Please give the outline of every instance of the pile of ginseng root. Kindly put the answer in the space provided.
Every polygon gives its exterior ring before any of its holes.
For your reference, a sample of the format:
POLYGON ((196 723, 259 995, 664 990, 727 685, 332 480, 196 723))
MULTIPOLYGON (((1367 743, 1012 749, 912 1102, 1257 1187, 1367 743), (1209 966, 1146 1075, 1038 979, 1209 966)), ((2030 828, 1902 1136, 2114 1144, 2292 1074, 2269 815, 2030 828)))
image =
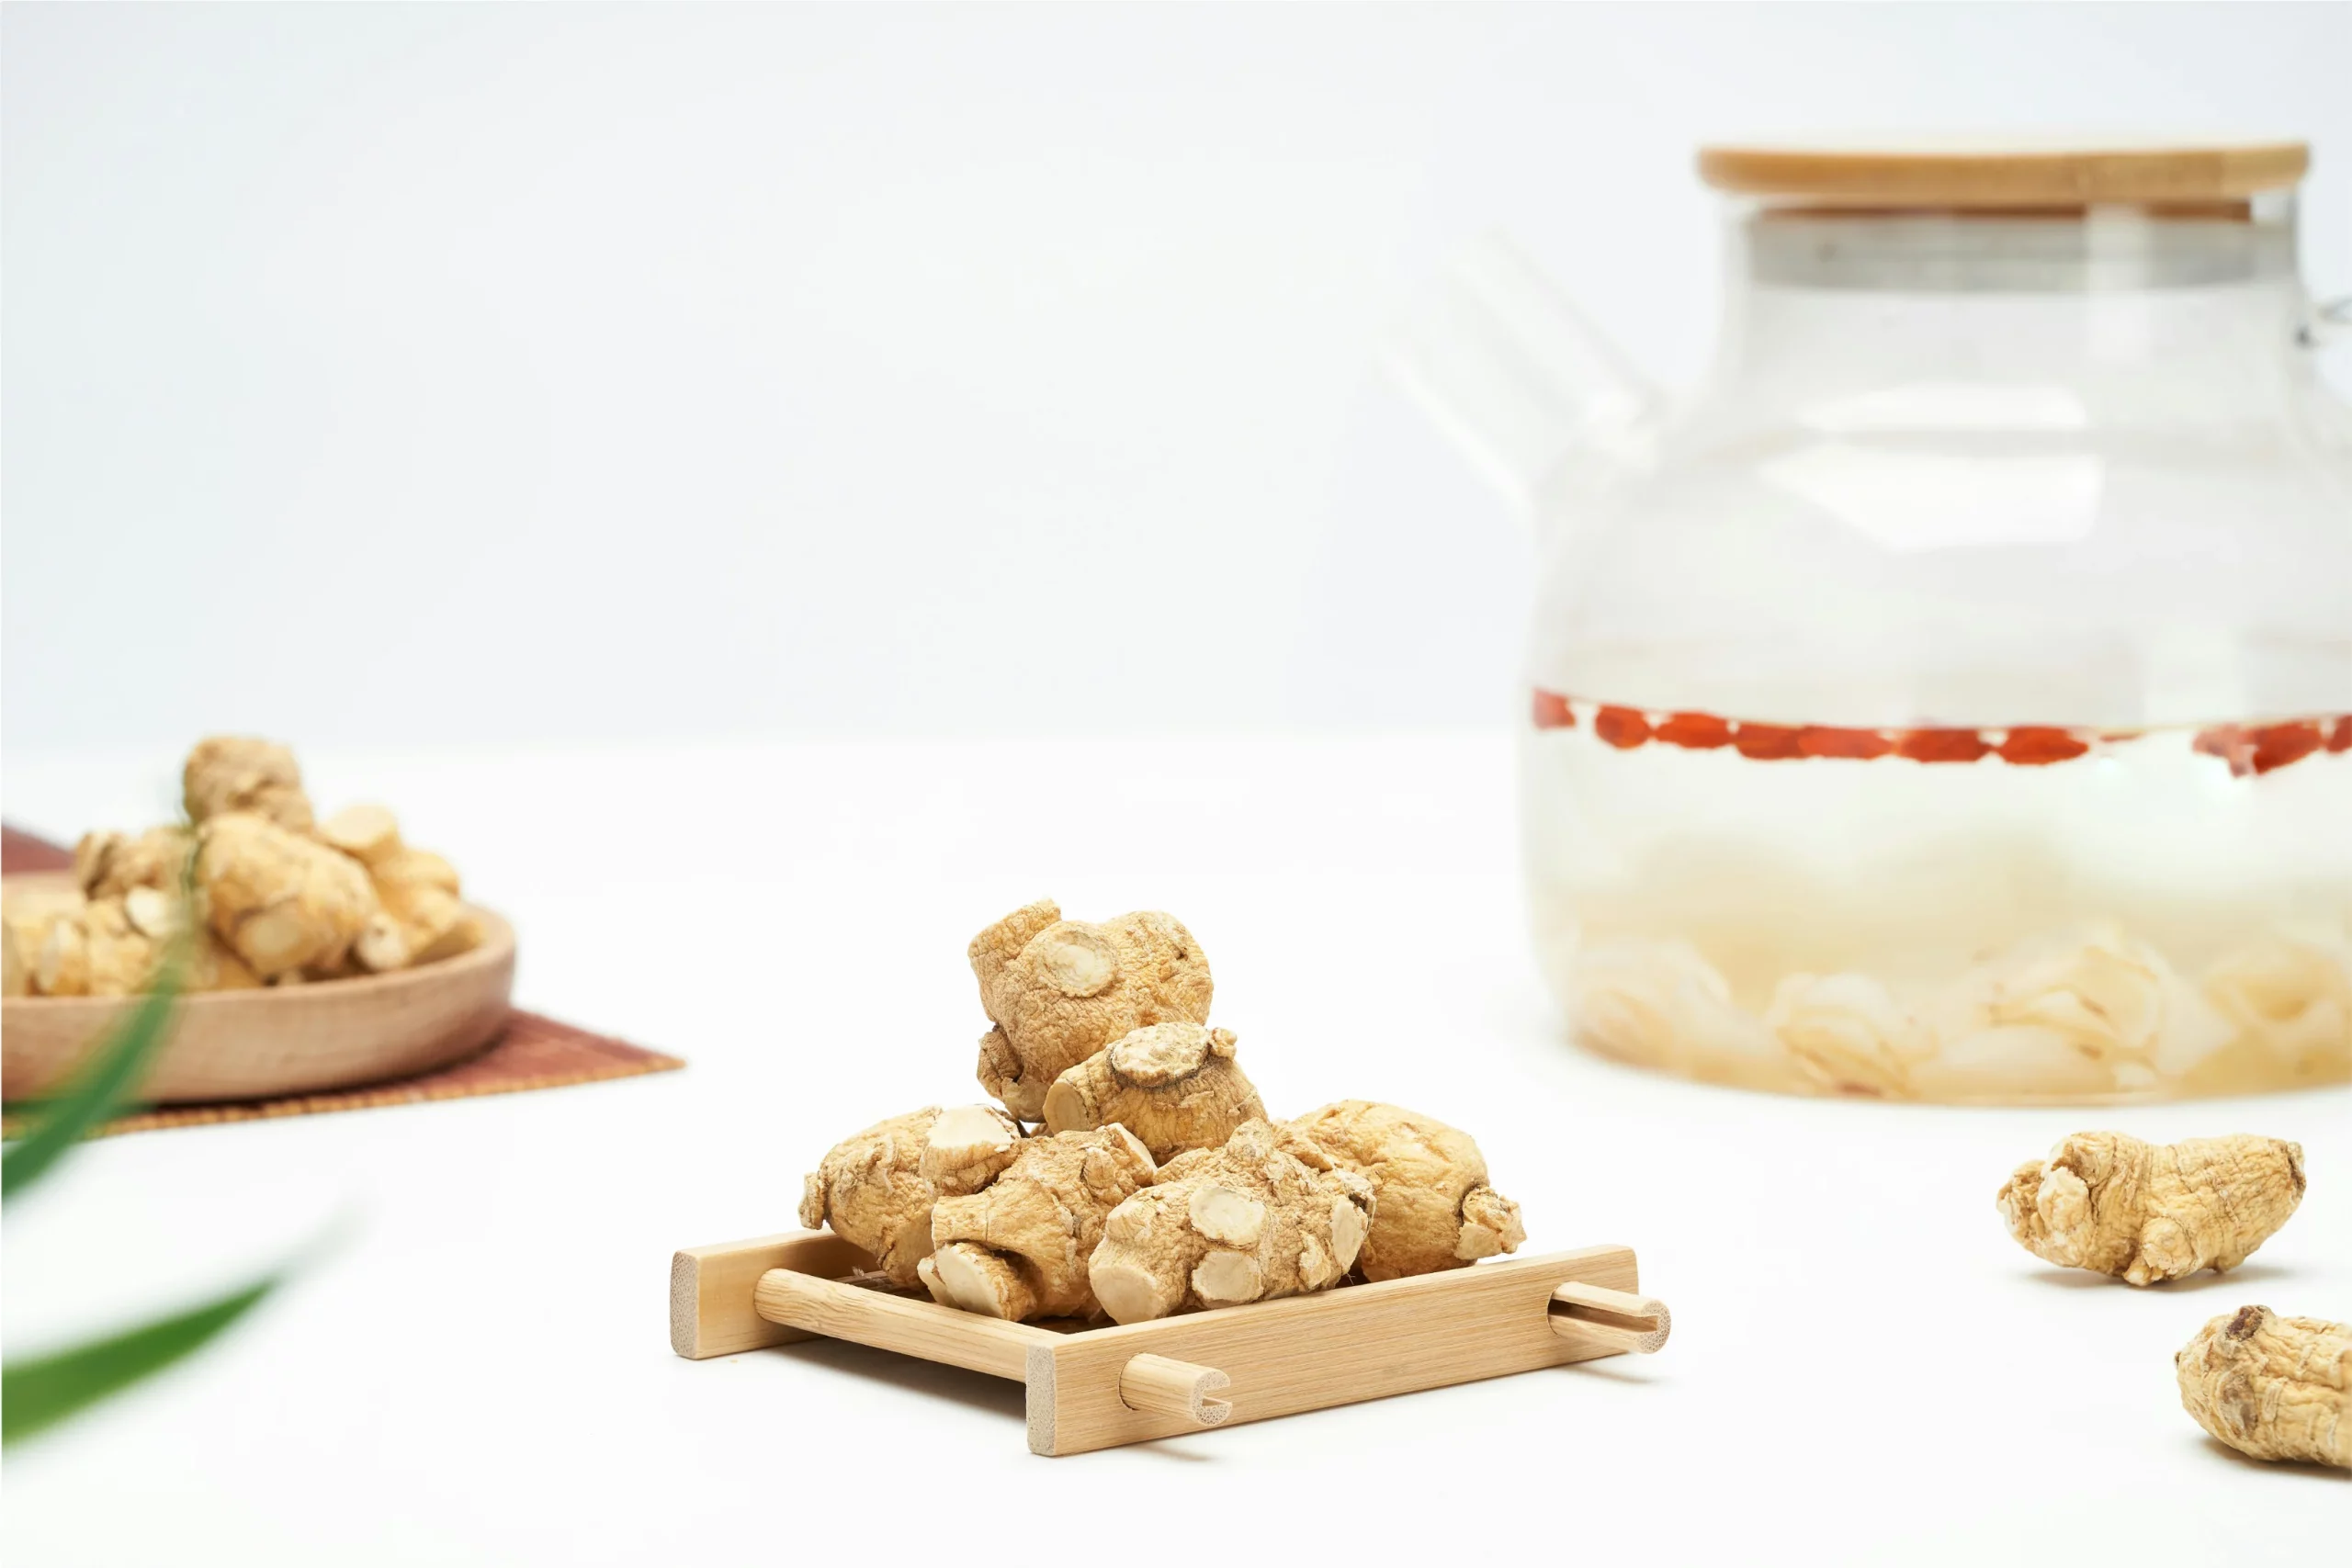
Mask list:
POLYGON ((808 1227, 826 1226, 866 1253, 891 1285, 923 1288, 944 1304, 1007 1320, 1105 1317, 1125 1323, 1445 1269, 1512 1250, 1525 1238, 1517 1205, 1493 1190, 1477 1145, 1460 1130, 1391 1104, 1342 1100, 1288 1122, 1272 1120, 1238 1063, 1234 1032, 1207 1023, 1213 985, 1206 958, 1187 929, 1165 912, 1129 913, 1098 924, 1066 920, 1050 899, 1023 907, 979 933, 967 953, 992 1029, 981 1040, 978 1077, 997 1103, 923 1109, 882 1122, 836 1145, 806 1180, 799 1217, 808 1227))
POLYGON ((86 834, 76 847, 72 887, 11 885, 0 903, 0 932, 7 996, 121 996, 148 990, 178 937, 187 936, 182 988, 207 992, 318 982, 403 969, 456 956, 481 944, 481 919, 460 901, 458 874, 442 856, 404 844, 392 813, 378 805, 356 805, 321 820, 315 816, 292 752, 283 745, 248 738, 215 737, 198 743, 186 761, 181 782, 186 819, 132 834, 107 830, 86 834))

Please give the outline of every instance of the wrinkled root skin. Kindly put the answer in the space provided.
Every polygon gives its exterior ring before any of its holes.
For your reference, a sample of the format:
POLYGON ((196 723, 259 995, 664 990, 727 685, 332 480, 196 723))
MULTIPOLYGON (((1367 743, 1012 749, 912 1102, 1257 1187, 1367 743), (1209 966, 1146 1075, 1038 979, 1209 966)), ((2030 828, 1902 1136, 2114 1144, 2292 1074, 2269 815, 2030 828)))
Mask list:
POLYGON ((266 980, 307 971, 331 973, 343 965, 353 945, 380 908, 365 869, 348 857, 254 814, 232 813, 210 818, 200 830, 195 874, 211 927, 251 969, 266 980))
POLYGON ((394 968, 440 962, 480 944, 481 932, 469 909, 452 894, 430 884, 404 882, 378 874, 371 883, 385 920, 398 938, 390 950, 400 954, 394 968))
POLYGON ((1145 1321, 1186 1309, 1220 1307, 1315 1292, 1336 1284, 1353 1266, 1375 1215, 1372 1184, 1351 1172, 1337 1168, 1317 1145, 1260 1120, 1243 1124, 1222 1148, 1182 1154, 1160 1171, 1160 1180, 1114 1210, 1088 1267, 1095 1294, 1106 1313, 1120 1323, 1145 1321))
POLYGON ((921 1172, 941 1195, 966 1195, 984 1188, 1014 1161, 1023 1147, 1023 1133, 1018 1122, 997 1106, 959 1106, 942 1111, 930 1127, 920 1163, 921 1172))
POLYGON ((1517 1249, 1526 1237, 1517 1205, 1488 1186, 1487 1166, 1474 1139, 1452 1126, 1394 1105, 1347 1100, 1325 1106, 1287 1124, 1292 1130, 1319 1145, 1338 1166, 1369 1180, 1376 1199, 1374 1220, 1356 1268, 1363 1279, 1374 1281, 1440 1271, 1517 1249))
POLYGON ((1164 1162, 1183 1152, 1221 1146, 1244 1122, 1267 1119, 1260 1096, 1236 1063, 1236 1036, 1229 1031, 1190 1022, 1170 1022, 1140 1028, 1058 1077, 1043 1101, 1046 1128, 1053 1134, 1121 1124, 1141 1140, 1157 1161, 1164 1162))
POLYGON ((2217 1440, 2256 1460, 2308 1462, 2352 1470, 2352 1325, 2313 1318, 2280 1317, 2260 1305, 2251 1305, 2209 1322, 2175 1358, 2183 1406, 2217 1440))
POLYGON ((320 822, 314 832, 322 842, 372 867, 398 857, 403 848, 396 818, 387 807, 371 803, 348 807, 320 822))
POLYGON ((1063 920, 1053 900, 1042 900, 1017 910, 976 935, 967 950, 985 1012, 995 1027, 981 1042, 978 1076, 984 1088, 1025 1123, 1043 1121, 1046 1093, 1061 1074, 1140 1027, 1166 1021, 1205 1022, 1213 988, 1207 961, 1185 927, 1164 912, 1136 912, 1099 924, 1063 920))
POLYGON ((145 990, 162 957, 163 943, 133 924, 121 899, 96 901, 51 923, 34 970, 35 990, 49 996, 125 996, 145 990))
POLYGON ((183 770, 183 802, 190 821, 199 824, 227 813, 254 813, 290 831, 307 834, 314 826, 314 812, 302 786, 299 766, 288 747, 253 738, 212 737, 200 741, 190 752, 183 770))
POLYGON ((6 996, 37 994, 36 975, 53 926, 80 919, 85 903, 77 893, 60 888, 10 886, 0 897, 0 953, 5 955, 6 996))
POLYGON ((973 1194, 940 1198, 932 1211, 933 1256, 923 1260, 918 1276, 937 1301, 964 1310, 1012 1320, 1100 1315, 1086 1268, 1112 1212, 1155 1179, 1156 1166, 1145 1146, 1123 1127, 1026 1139, 995 1179, 973 1194))
POLYGON ((85 896, 94 900, 119 898, 140 887, 176 893, 189 872, 189 860, 195 849, 195 838, 184 828, 163 825, 135 836, 116 831, 96 831, 85 835, 75 847, 75 877, 85 896))
POLYGON ((2139 1286, 2169 1281, 2209 1269, 2222 1272, 2238 1266, 2292 1215, 2306 1187, 2301 1147, 2292 1142, 2248 1135, 2154 1145, 2118 1133, 2084 1133, 2066 1137, 2047 1160, 2022 1164, 1997 1194, 1997 1205, 2015 1239, 2046 1261, 2103 1272, 2139 1286))
POLYGON ((798 1217, 808 1229, 829 1228, 872 1257, 877 1269, 897 1285, 910 1286, 918 1282, 918 1264, 931 1250, 931 1215, 936 1190, 920 1172, 929 1133, 942 1113, 938 1107, 929 1107, 879 1122, 837 1144, 805 1179, 798 1217))

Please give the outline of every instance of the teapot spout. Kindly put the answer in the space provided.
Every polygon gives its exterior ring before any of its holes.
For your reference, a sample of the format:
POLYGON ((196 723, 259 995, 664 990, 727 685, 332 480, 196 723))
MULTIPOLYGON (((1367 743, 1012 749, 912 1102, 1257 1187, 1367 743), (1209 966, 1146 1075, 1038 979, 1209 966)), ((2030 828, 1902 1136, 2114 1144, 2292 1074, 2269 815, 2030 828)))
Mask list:
POLYGON ((1556 491, 1585 486, 1638 460, 1659 399, 1546 275, 1512 243, 1498 232, 1483 239, 1448 267, 1439 287, 1392 336, 1384 360, 1389 375, 1498 488, 1532 514, 1556 491))

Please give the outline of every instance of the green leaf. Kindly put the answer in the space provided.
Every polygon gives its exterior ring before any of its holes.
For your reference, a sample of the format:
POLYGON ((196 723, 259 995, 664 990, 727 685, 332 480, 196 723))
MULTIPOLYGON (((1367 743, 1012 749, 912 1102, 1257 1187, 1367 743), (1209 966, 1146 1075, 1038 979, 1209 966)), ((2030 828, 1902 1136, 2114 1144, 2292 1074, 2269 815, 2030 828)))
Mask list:
POLYGON ((0 1156, 0 1200, 9 1197, 38 1180, 72 1145, 130 1102, 147 1065, 167 1034, 182 981, 183 964, 176 948, 160 965, 153 986, 61 1097, 45 1102, 39 1119, 0 1156))
POLYGON ((199 1348, 259 1303, 281 1282, 282 1275, 273 1274, 215 1301, 111 1337, 0 1369, 0 1445, 12 1445, 160 1371, 199 1348))

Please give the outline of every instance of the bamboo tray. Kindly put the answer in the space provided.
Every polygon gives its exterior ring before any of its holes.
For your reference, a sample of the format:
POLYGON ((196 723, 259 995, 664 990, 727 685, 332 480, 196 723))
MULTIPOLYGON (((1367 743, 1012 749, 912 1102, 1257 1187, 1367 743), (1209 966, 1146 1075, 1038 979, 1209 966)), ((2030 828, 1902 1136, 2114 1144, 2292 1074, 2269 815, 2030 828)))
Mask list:
MULTIPOLYGON (((436 1069, 480 1049, 494 1038, 507 1019, 516 953, 514 931, 502 918, 469 905, 482 924, 481 945, 453 958, 400 972, 285 987, 193 993, 182 998, 172 1030, 139 1090, 141 1101, 161 1104, 269 1099, 356 1087, 436 1069)), ((39 1098, 72 1068, 136 998, 9 998, 0 1007, 0 1098, 11 1102, 39 1098)), ((7 885, 71 883, 69 874, 34 873, 6 877, 7 885)))
POLYGON ((1668 1338, 1670 1318, 1663 1303, 1638 1295, 1634 1252, 1622 1246, 1487 1261, 1464 1269, 1124 1325, 1012 1324, 893 1292, 861 1280, 871 1260, 835 1235, 802 1231, 677 1252, 670 1279, 671 1338, 676 1354, 695 1360, 820 1337, 842 1339, 1024 1383, 1030 1451, 1064 1455, 1624 1353, 1656 1351, 1668 1338))

